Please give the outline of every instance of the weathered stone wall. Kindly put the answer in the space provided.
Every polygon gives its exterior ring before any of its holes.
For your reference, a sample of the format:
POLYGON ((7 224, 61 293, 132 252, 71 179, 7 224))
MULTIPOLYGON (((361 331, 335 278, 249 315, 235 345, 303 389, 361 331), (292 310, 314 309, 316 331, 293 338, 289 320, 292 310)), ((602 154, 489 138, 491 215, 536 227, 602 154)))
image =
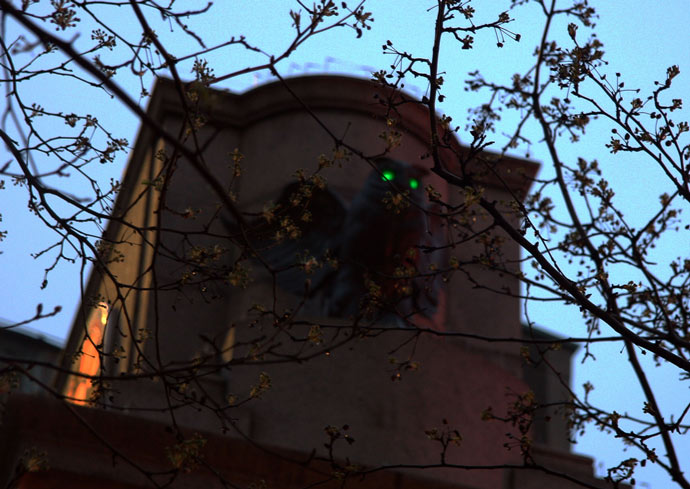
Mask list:
MULTIPOLYGON (((256 265, 252 281, 245 289, 219 282, 173 286, 187 270, 165 254, 183 254, 194 246, 226 245, 221 236, 227 233, 217 216, 229 214, 219 206, 220 199, 187 160, 179 159, 165 194, 166 208, 159 215, 155 198, 148 199, 148 211, 137 219, 160 226, 159 249, 166 251, 155 259, 157 293, 139 293, 132 310, 136 328, 148 328, 152 337, 135 345, 131 337, 111 343, 125 348, 127 357, 117 368, 133 372, 138 359, 137 346, 165 367, 213 353, 213 345, 236 345, 218 356, 218 361, 245 358, 255 338, 275 336, 286 339, 279 347, 255 359, 216 371, 209 369, 198 384, 184 387, 206 401, 209 410, 181 409, 174 411, 178 424, 217 432, 224 422, 211 411, 225 412, 230 437, 248 436, 256 442, 324 456, 325 425, 347 426, 355 444, 338 443, 335 456, 363 464, 438 463, 440 445, 428 439, 425 430, 444 427, 444 419, 464 437, 460 446, 451 448, 446 461, 465 465, 519 463, 519 450, 502 450, 510 427, 499 421, 482 421, 482 414, 489 406, 496 415, 504 414, 514 395, 526 392, 517 343, 491 343, 425 333, 386 330, 365 336, 347 320, 315 317, 306 307, 302 320, 323 326, 324 342, 289 342, 286 337, 307 338, 310 324, 284 331, 281 321, 252 312, 253 304, 276 305, 276 311, 295 306, 300 298, 274 287, 270 276, 256 265), (262 371, 270 375, 272 387, 259 398, 237 407, 227 407, 227 395, 246 398, 262 371), (415 371, 395 368, 408 359, 417 362, 415 371), (311 358, 298 364, 288 361, 296 356, 311 358)), ((306 77, 287 81, 296 98, 277 82, 240 95, 208 91, 203 115, 207 123, 197 134, 206 168, 229 187, 234 148, 244 154, 242 178, 231 188, 240 211, 260 212, 267 200, 275 200, 297 169, 314 172, 321 153, 330 156, 335 145, 331 134, 370 157, 386 152, 381 133, 388 129, 385 110, 373 96, 381 90, 368 81, 339 77, 306 77)), ((438 314, 423 325, 442 334, 452 332, 492 337, 521 338, 519 299, 490 292, 476 285, 517 292, 520 286, 515 278, 499 275, 474 264, 455 276, 444 289, 438 314)), ((402 132, 401 144, 387 156, 430 167, 428 114, 421 106, 408 104, 395 116, 397 129, 402 132)), ((493 171, 481 177, 487 197, 506 207, 513 195, 524 195, 536 164, 507 158, 496 162, 493 171)), ((115 383, 114 404, 128 406, 134 415, 161 418, 160 413, 138 409, 167 406, 162 383, 143 379, 135 383, 115 383)), ((358 192, 372 168, 355 154, 348 162, 323 171, 329 186, 347 201, 358 192)), ((173 133, 183 134, 181 110, 171 83, 162 80, 156 88, 148 113, 173 133)), ((151 132, 142 131, 124 185, 141 186, 141 174, 155 174, 156 155, 142 148, 161 147, 151 132)), ((477 487, 501 487, 506 474, 499 471, 436 471, 424 475, 477 487)), ((453 203, 461 203, 465 194, 433 175, 426 180, 453 203)), ((129 261, 119 273, 139 278, 151 264, 151 254, 140 253, 138 262, 129 261)), ((482 244, 471 240, 452 251, 463 261, 483 253, 482 244)), ((449 168, 457 169, 453 153, 465 151, 456 142, 441 154, 449 168)), ((517 264, 519 249, 508 240, 502 247, 503 255, 517 264)), ((127 189, 117 208, 127 209, 137 194, 127 189)), ((478 211, 477 227, 491 222, 478 211)), ((122 233, 113 222, 109 233, 122 233)))

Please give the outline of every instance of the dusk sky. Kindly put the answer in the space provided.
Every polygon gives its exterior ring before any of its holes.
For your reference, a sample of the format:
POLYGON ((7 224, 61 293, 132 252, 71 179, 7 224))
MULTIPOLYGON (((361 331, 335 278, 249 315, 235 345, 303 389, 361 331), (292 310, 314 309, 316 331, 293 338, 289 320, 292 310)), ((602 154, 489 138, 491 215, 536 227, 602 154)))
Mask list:
MULTIPOLYGON (((28 211, 26 191, 5 178, 5 189, 0 190, 0 228, 9 234, 0 244, 0 318, 11 324, 32 317, 39 302, 47 312, 60 305, 63 312, 25 328, 40 333, 58 342, 65 340, 80 299, 80 283, 84 285, 89 271, 80 272, 80 264, 61 263, 49 276, 47 288, 40 290, 44 269, 51 266, 56 253, 49 252, 35 259, 30 256, 55 242, 53 232, 28 211)), ((680 71, 671 95, 679 99, 690 93, 690 8, 685 0, 608 2, 590 1, 600 14, 595 31, 603 43, 609 65, 605 69, 614 77, 619 72, 627 87, 649 93, 655 80, 663 80, 668 66, 679 65, 680 71)), ((429 57, 435 13, 419 0, 376 0, 367 5, 375 20, 359 40, 353 30, 337 29, 309 40, 277 68, 285 76, 320 73, 338 73, 368 78, 371 70, 389 65, 395 60, 382 54, 381 47, 390 38, 399 49, 429 57)), ((504 82, 514 73, 527 69, 543 28, 536 7, 529 5, 510 12, 515 21, 508 27, 522 36, 519 44, 507 38, 502 48, 496 47, 496 34, 490 30, 479 32, 472 51, 464 51, 450 41, 442 55, 446 100, 439 108, 464 129, 469 108, 483 103, 486 94, 472 94, 462 90, 468 72, 479 69, 486 78, 504 82)), ((596 122, 580 143, 562 147, 563 158, 596 158, 616 192, 617 201, 633 224, 644 222, 660 194, 669 188, 663 175, 640 156, 612 156, 604 146, 611 132, 603 122, 596 122)), ((217 3, 203 22, 190 21, 190 26, 212 39, 221 40, 241 35, 268 53, 277 53, 286 48, 291 35, 289 9, 293 2, 265 0, 260 9, 248 8, 248 2, 228 0, 217 3)), ((579 393, 584 382, 589 381, 596 387, 590 397, 609 409, 642 415, 643 399, 620 344, 597 344, 591 348, 596 360, 583 362, 582 348, 574 362, 574 388, 579 393)), ((96 91, 81 92, 77 85, 64 79, 47 83, 43 78, 24 90, 27 100, 32 97, 50 111, 91 112, 133 145, 139 125, 135 116, 116 101, 96 91)), ((559 336, 587 336, 578 308, 552 304, 537 304, 529 306, 529 319, 559 336)), ((680 410, 690 399, 687 382, 680 384, 676 368, 652 366, 652 358, 647 359, 652 378, 666 413, 680 410)), ((574 445, 574 451, 595 457, 598 473, 625 457, 640 456, 632 451, 622 455, 623 446, 615 440, 592 429, 574 445)), ((267 61, 264 56, 235 47, 208 58, 217 75, 267 61)), ((655 253, 660 264, 668 263, 671 257, 690 257, 689 234, 679 234, 664 241, 655 253)), ((664 488, 671 484, 665 473, 652 464, 638 469, 637 482, 640 487, 664 488)), ((241 92, 273 80, 267 72, 234 78, 215 87, 241 92)), ((540 177, 550 176, 548 155, 535 132, 532 146, 517 148, 513 154, 545 163, 540 177)), ((124 156, 111 163, 92 169, 102 183, 121 177, 127 161, 124 156)), ((197 48, 160 23, 160 36, 181 55, 197 48)), ((476 2, 477 23, 494 20, 504 2, 476 2)), ((502 134, 511 132, 515 119, 506 115, 494 136, 497 148, 506 142, 502 134)), ((140 89, 131 74, 114 78, 137 100, 140 89)), ((428 90, 422 79, 407 80, 408 92, 420 97, 428 90)), ((122 18, 109 19, 127 32, 135 26, 130 14, 123 9, 122 18)), ((78 196, 83 188, 64 179, 54 183, 78 196)), ((677 444, 687 472, 690 439, 677 444)), ((552 26, 553 38, 567 40, 565 23, 552 26)), ((5 38, 12 41, 18 34, 17 26, 8 21, 5 38)), ((689 120, 690 111, 686 107, 675 120, 689 120)), ((681 220, 690 222, 690 208, 686 205, 681 220)), ((12 157, 3 150, 2 166, 12 157)), ((462 143, 471 140, 461 132, 457 135, 462 143)), ((187 66, 180 74, 193 78, 187 66)), ((587 36, 586 29, 581 28, 578 35, 587 36)), ((81 36, 87 40, 90 27, 81 36)), ((602 335, 613 333, 604 329, 602 335)))

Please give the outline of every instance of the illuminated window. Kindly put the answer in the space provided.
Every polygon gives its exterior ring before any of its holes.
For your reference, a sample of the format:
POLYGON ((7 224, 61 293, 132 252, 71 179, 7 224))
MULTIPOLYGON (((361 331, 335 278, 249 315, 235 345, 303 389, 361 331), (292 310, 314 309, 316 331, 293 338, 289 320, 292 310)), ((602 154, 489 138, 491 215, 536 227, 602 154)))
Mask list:
MULTIPOLYGON (((105 328, 107 322, 109 309, 106 303, 101 302, 92 312, 87 323, 87 329, 88 335, 85 336, 81 347, 79 360, 78 371, 82 374, 92 377, 96 376, 100 368, 100 358, 99 353, 96 347, 102 344, 105 328)), ((92 393, 92 383, 90 378, 73 376, 70 380, 66 394, 74 403, 86 405, 92 393)))

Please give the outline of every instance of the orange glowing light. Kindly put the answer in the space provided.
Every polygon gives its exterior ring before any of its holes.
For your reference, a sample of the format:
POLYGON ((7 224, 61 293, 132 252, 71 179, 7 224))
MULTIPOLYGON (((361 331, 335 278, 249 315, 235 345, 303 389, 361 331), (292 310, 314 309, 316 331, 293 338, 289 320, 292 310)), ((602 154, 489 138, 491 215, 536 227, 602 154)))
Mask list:
MULTIPOLYGON (((81 353, 78 368, 79 373, 92 377, 96 376, 100 368, 100 356, 97 347, 102 344, 105 328, 107 322, 109 309, 106 303, 101 302, 92 313, 87 324, 87 334, 82 342, 81 353)), ((75 376, 70 379, 66 393, 71 402, 82 405, 86 404, 92 392, 92 382, 90 378, 79 376, 75 376)))

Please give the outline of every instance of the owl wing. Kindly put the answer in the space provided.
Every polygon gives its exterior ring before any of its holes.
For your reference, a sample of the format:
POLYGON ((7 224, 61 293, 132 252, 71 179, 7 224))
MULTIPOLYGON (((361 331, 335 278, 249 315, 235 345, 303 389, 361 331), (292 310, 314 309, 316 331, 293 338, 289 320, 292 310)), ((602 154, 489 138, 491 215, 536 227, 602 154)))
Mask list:
POLYGON ((426 317, 431 318, 435 313, 439 303, 439 296, 443 281, 439 271, 443 269, 447 262, 447 254, 445 250, 445 231, 442 220, 438 216, 435 207, 429 207, 423 218, 424 224, 421 231, 417 234, 418 238, 416 244, 418 249, 416 266, 417 276, 412 280, 413 290, 413 302, 414 310, 426 317))

